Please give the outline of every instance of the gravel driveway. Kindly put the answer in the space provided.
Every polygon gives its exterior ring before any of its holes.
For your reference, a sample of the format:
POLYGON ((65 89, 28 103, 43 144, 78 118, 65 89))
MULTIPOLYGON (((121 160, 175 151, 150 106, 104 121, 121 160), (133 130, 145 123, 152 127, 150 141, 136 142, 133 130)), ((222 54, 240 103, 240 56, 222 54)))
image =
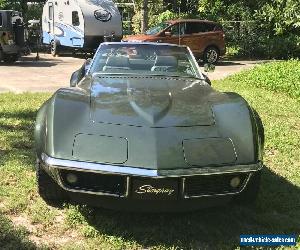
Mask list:
MULTIPOLYGON (((12 65, 5 65, 0 62, 0 92, 7 92, 9 91, 17 93, 26 92, 55 92, 58 88, 69 86, 69 81, 71 74, 83 64, 84 59, 71 57, 72 56, 62 57, 53 57, 47 54, 41 54, 39 62, 35 60, 35 55, 24 57, 18 62, 12 65)), ((216 71, 207 74, 211 80, 221 79, 227 76, 248 68, 252 67, 256 64, 263 61, 221 61, 216 67, 216 71)))

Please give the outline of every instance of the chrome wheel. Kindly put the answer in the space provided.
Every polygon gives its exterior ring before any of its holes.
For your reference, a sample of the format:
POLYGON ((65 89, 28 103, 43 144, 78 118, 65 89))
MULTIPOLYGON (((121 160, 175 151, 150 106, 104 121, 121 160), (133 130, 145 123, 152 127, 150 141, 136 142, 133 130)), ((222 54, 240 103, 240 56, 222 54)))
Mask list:
POLYGON ((216 48, 210 47, 212 48, 208 48, 205 52, 204 57, 204 61, 210 63, 215 63, 217 62, 219 57, 219 53, 216 48))

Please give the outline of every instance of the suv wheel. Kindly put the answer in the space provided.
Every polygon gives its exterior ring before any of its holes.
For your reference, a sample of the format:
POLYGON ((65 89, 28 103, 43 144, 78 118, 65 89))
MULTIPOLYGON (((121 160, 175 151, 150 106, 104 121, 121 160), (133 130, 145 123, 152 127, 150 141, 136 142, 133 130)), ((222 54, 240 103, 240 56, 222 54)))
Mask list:
POLYGON ((39 194, 46 203, 50 205, 59 205, 63 202, 67 200, 67 196, 64 190, 57 184, 54 181, 45 171, 42 167, 41 167, 39 162, 37 162, 36 169, 36 175, 38 188, 38 192, 39 194))
POLYGON ((219 58, 219 50, 217 48, 213 47, 208 47, 204 52, 203 56, 203 60, 205 63, 209 63, 213 64, 217 62, 219 58))

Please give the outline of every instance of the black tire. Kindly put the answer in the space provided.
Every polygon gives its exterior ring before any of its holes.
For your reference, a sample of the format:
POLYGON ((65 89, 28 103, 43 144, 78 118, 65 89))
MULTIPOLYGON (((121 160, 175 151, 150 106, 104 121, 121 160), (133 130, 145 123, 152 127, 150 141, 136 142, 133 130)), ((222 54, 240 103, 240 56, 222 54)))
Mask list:
POLYGON ((51 49, 51 53, 53 57, 58 56, 59 56, 59 47, 60 47, 57 42, 53 40, 53 42, 52 40, 50 45, 51 49))
POLYGON ((237 204, 250 206, 255 204, 256 198, 257 198, 260 186, 261 178, 261 171, 259 171, 254 173, 253 173, 249 180, 249 181, 247 185, 243 191, 234 198, 234 202, 238 203, 237 204))
POLYGON ((42 167, 41 167, 39 162, 37 162, 36 169, 36 175, 38 188, 38 192, 39 194, 46 203, 50 205, 59 205, 63 203, 63 202, 67 200, 67 196, 65 191, 57 184, 55 182, 45 171, 42 167))
POLYGON ((206 64, 207 63, 215 64, 219 59, 220 52, 219 51, 216 47, 208 47, 204 52, 203 56, 203 60, 206 64))
POLYGON ((253 111, 254 117, 257 123, 258 134, 259 134, 261 140, 261 144, 262 148, 264 148, 265 136, 264 132, 264 128, 263 123, 259 115, 255 109, 253 109, 253 111))
POLYGON ((17 54, 3 54, 3 61, 6 63, 11 64, 17 61, 19 57, 19 55, 17 54))

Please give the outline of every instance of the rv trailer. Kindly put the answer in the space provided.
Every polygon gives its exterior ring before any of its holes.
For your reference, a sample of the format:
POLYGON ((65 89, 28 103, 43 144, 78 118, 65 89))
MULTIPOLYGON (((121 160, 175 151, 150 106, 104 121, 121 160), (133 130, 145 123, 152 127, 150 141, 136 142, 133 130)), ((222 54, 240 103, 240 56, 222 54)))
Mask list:
POLYGON ((16 11, 10 10, 0 10, 0 62, 2 60, 6 63, 12 63, 18 60, 20 56, 25 50, 25 38, 24 25, 23 20, 22 13, 16 11))
POLYGON ((108 38, 114 38, 112 39, 119 42, 122 38, 122 21, 120 13, 114 2, 110 0, 48 0, 45 4, 43 10, 42 22, 43 40, 44 44, 50 45, 52 55, 54 56, 64 49, 81 50, 92 52, 96 50, 100 44, 108 38))

